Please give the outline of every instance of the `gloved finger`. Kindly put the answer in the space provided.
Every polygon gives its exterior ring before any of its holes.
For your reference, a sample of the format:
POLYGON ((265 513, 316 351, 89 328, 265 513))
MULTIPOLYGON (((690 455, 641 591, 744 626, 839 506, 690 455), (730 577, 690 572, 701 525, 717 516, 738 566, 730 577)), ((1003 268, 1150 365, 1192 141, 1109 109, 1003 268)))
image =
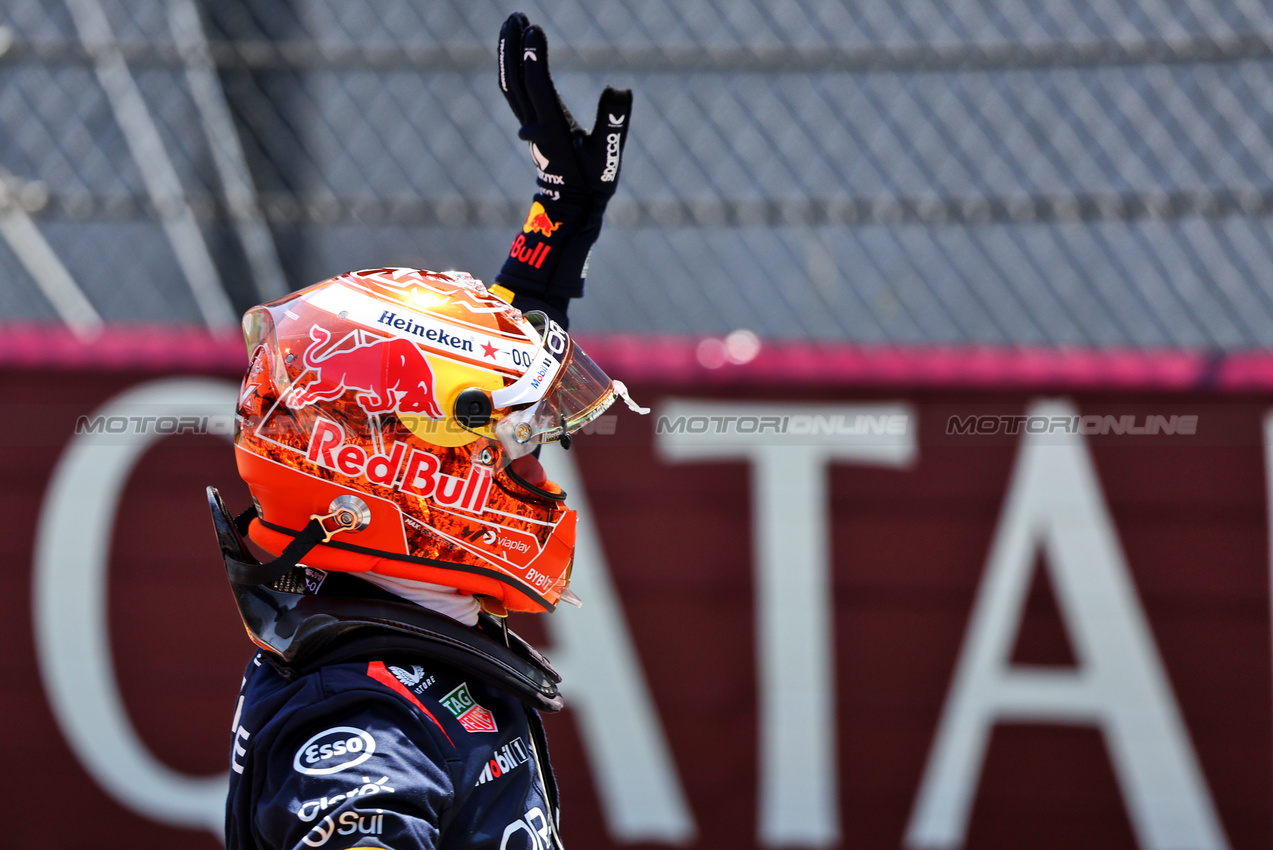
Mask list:
POLYGON ((523 13, 517 12, 510 15, 501 27, 498 49, 499 77, 500 88, 520 124, 524 126, 535 122, 535 116, 526 93, 523 71, 523 43, 524 33, 529 24, 528 20, 523 13))
POLYGON ((632 102, 632 92, 626 89, 617 89, 607 86, 599 98, 596 116, 591 134, 594 138, 601 134, 619 133, 621 137, 619 143, 621 148, 628 129, 628 118, 631 112, 632 102))
POLYGON ((561 101, 552 81, 549 69, 546 37, 540 27, 532 25, 523 32, 523 76, 529 101, 539 123, 548 126, 564 127, 569 132, 579 127, 570 112, 561 101))
POLYGON ((589 140, 594 160, 601 168, 596 178, 609 187, 603 191, 613 192, 617 182, 622 152, 628 131, 632 104, 632 94, 630 90, 619 90, 607 86, 599 98, 596 117, 589 140))

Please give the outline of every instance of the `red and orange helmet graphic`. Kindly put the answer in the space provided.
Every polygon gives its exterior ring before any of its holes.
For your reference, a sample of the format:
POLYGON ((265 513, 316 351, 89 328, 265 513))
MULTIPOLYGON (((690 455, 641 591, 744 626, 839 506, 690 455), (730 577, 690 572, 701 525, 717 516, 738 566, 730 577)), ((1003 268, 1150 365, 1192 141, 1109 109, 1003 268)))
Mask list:
POLYGON ((512 610, 552 610, 560 599, 574 600, 567 587, 573 558, 576 519, 559 487, 545 480, 532 452, 540 443, 567 438, 627 392, 620 382, 611 381, 560 327, 540 313, 522 314, 465 273, 386 268, 347 273, 252 310, 243 319, 250 360, 238 403, 236 454, 240 471, 259 509, 248 535, 259 545, 276 555, 315 517, 343 516, 327 540, 305 556, 305 564, 319 569, 374 573, 452 587, 512 610))

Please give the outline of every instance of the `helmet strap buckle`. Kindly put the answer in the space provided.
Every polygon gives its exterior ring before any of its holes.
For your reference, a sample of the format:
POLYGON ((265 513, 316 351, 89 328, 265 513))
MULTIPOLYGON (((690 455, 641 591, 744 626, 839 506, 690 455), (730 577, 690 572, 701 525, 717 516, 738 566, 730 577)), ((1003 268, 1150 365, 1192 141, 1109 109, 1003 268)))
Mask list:
POLYGON ((310 521, 316 520, 322 528, 324 535, 321 543, 327 543, 337 534, 343 532, 355 533, 364 529, 370 524, 371 514, 369 506, 360 498, 346 494, 333 499, 328 509, 329 513, 321 515, 311 514, 310 521), (335 527, 331 528, 326 524, 329 520, 334 522, 335 527))

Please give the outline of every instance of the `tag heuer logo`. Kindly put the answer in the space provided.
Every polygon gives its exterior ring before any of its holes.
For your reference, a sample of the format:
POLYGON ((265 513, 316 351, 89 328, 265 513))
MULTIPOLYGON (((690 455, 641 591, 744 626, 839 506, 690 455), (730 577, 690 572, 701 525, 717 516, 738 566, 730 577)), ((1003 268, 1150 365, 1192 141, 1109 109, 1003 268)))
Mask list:
POLYGON ((476 703, 468 689, 467 683, 462 683, 439 700, 444 707, 454 715, 468 732, 494 732, 498 731, 494 718, 490 711, 476 703))

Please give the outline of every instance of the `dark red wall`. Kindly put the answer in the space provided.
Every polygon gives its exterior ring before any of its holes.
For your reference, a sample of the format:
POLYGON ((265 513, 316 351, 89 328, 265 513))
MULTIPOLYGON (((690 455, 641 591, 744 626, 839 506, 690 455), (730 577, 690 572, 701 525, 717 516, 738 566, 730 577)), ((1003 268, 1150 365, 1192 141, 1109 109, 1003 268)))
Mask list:
MULTIPOLYGON (((900 849, 1021 441, 1018 436, 962 437, 944 433, 951 413, 1024 412, 1034 396, 1022 390, 819 390, 819 384, 717 387, 699 392, 646 381, 633 396, 656 407, 667 396, 795 402, 905 400, 918 416, 918 455, 907 470, 837 464, 829 472, 840 818, 844 847, 900 849)), ((1069 396, 1083 413, 1197 412, 1200 432, 1192 437, 1087 439, 1127 564, 1230 847, 1263 850, 1273 845, 1273 728, 1268 501, 1262 423, 1273 396, 1089 390, 1069 396)), ((637 651, 697 826, 696 848, 756 847, 757 712, 749 466, 744 461, 665 464, 654 450, 654 417, 628 417, 614 437, 579 438, 574 451, 637 651)), ((154 445, 138 465, 123 494, 110 555, 109 630, 121 693, 144 743, 171 768, 197 775, 225 771, 234 694, 251 647, 242 634, 213 542, 201 488, 216 483, 234 508, 247 504, 227 442, 213 436, 179 436, 154 445)), ((31 613, 33 540, 49 476, 80 417, 147 375, 24 369, 0 376, 8 411, 0 420, 0 516, 5 517, 0 595, 0 713, 10 737, 1 793, 7 847, 217 847, 210 834, 158 825, 126 810, 100 789, 79 764, 49 712, 36 662, 31 613)), ((1129 848, 1138 846, 1103 739, 1093 727, 1002 723, 992 737, 963 846, 969 848, 1129 848)), ((571 711, 547 719, 556 769, 564 790, 563 834, 574 846, 611 847, 571 711)), ((1076 662, 1046 571, 1037 569, 1012 660, 1021 664, 1072 665, 1076 662)), ((542 623, 523 614, 513 628, 545 640, 542 623)))

